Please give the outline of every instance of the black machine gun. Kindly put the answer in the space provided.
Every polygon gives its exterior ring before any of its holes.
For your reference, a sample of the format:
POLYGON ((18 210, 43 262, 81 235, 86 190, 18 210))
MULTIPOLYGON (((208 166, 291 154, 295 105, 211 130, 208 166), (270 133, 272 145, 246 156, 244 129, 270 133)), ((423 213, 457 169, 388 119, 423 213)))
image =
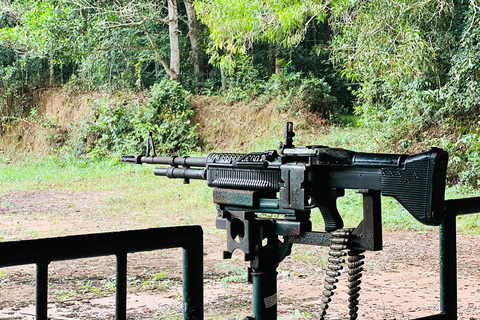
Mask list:
POLYGON ((325 231, 333 231, 343 227, 343 221, 336 208, 336 199, 344 194, 344 189, 365 189, 379 191, 384 196, 391 196, 397 200, 420 222, 427 225, 440 225, 444 216, 444 200, 445 182, 448 154, 441 149, 433 148, 429 151, 417 155, 364 153, 320 146, 293 147, 292 140, 294 136, 293 123, 287 123, 285 144, 281 144, 280 153, 274 150, 246 154, 232 153, 213 153, 205 157, 158 157, 147 150, 155 151, 149 135, 146 155, 122 156, 121 161, 129 163, 142 164, 168 165, 170 167, 154 169, 153 173, 158 176, 184 179, 186 184, 191 179, 207 180, 208 186, 215 188, 214 202, 229 210, 247 210, 262 213, 283 214, 288 220, 298 220, 309 214, 311 209, 318 207, 325 221, 325 231))
MULTIPOLYGON (((207 180, 208 186, 213 188, 213 200, 218 210, 217 227, 227 230, 228 243, 224 258, 229 258, 235 249, 243 250, 246 261, 251 261, 250 273, 254 287, 253 307, 255 319, 276 319, 276 276, 271 280, 279 263, 289 254, 293 243, 321 245, 330 245, 334 253, 330 254, 334 265, 341 263, 342 249, 354 250, 358 257, 363 250, 382 250, 381 223, 381 195, 393 197, 416 219, 426 225, 439 225, 444 217, 444 198, 448 153, 437 147, 417 155, 365 153, 323 146, 311 146, 297 147, 293 145, 294 132, 292 122, 286 124, 285 143, 281 143, 279 151, 272 150, 245 154, 233 153, 212 153, 205 157, 160 157, 156 155, 152 137, 148 134, 146 155, 125 155, 120 159, 126 163, 163 165, 167 167, 153 169, 154 175, 183 179, 186 184, 191 179, 207 180), (355 228, 345 230, 343 220, 337 209, 336 199, 344 195, 345 189, 355 189, 364 196, 364 220, 355 228), (310 217, 311 209, 319 208, 325 223, 325 232, 312 231, 310 217), (271 213, 273 218, 264 218, 271 213), (259 218, 258 213, 266 214, 259 218)), ((334 270, 331 282, 326 279, 324 306, 325 311, 335 288, 333 284, 338 273, 334 270)), ((358 279, 351 290, 354 297, 360 291, 358 279)), ((350 309, 356 316, 356 301, 350 309)))

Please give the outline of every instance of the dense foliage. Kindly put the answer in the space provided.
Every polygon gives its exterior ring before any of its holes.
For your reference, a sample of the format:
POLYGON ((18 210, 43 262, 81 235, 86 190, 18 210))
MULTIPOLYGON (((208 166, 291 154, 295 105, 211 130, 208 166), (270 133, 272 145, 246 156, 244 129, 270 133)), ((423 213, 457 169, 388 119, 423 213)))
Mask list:
POLYGON ((282 47, 291 47, 300 43, 304 40, 304 29, 307 28, 313 18, 318 15, 319 20, 325 16, 325 5, 318 1, 307 1, 303 0, 266 2, 261 0, 223 0, 219 1, 196 1, 196 7, 202 21, 209 27, 212 44, 209 51, 212 61, 218 63, 227 70, 233 70, 235 63, 235 55, 244 55, 252 48, 254 43, 262 42, 276 44, 273 49, 280 52, 282 47))
POLYGON ((191 123, 193 112, 188 98, 189 94, 178 83, 165 79, 152 87, 148 103, 144 105, 139 101, 125 101, 116 104, 113 98, 105 98, 95 101, 92 106, 93 118, 81 125, 79 141, 76 146, 82 146, 77 151, 81 154, 86 154, 89 158, 100 159, 109 154, 129 153, 140 154, 145 152, 146 134, 149 130, 152 134, 156 150, 161 154, 168 155, 179 151, 188 152, 194 151, 198 141, 198 135, 195 131, 196 126, 191 123))
POLYGON ((352 81, 359 82, 361 86, 357 92, 359 113, 364 116, 362 121, 373 123, 391 122, 391 127, 397 129, 399 122, 422 125, 428 124, 432 121, 445 120, 452 115, 464 116, 471 111, 478 111, 480 105, 476 96, 478 75, 473 71, 478 63, 479 56, 476 41, 480 24, 476 19, 477 4, 473 1, 428 1, 424 2, 412 1, 400 1, 391 6, 391 1, 375 0, 359 4, 348 2, 339 2, 336 8, 333 23, 336 33, 332 43, 333 55, 343 66, 342 74, 352 81))
POLYGON ((358 82, 356 110, 365 126, 383 131, 388 144, 396 143, 393 149, 404 151, 420 143, 438 145, 450 151, 452 168, 461 173, 458 177, 462 182, 480 185, 480 175, 478 157, 480 153, 480 101, 478 97, 480 86, 480 60, 479 41, 480 21, 477 14, 480 9, 478 0, 443 1, 414 1, 406 0, 393 2, 385 0, 374 0, 363 2, 338 1, 333 8, 332 24, 335 35, 332 42, 333 58, 343 65, 342 74, 352 82, 358 82))

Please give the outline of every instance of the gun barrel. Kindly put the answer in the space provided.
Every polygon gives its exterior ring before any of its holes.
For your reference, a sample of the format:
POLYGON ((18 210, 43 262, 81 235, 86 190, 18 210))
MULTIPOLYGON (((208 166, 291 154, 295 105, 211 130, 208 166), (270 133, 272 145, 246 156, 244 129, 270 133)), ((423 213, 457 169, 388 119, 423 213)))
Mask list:
POLYGON ((120 160, 123 162, 128 163, 136 164, 140 164, 139 159, 142 156, 128 155, 122 155, 120 160))
POLYGON ((176 156, 166 157, 162 157, 139 155, 123 155, 120 160, 127 163, 141 164, 145 163, 146 164, 170 165, 172 166, 195 167, 206 167, 206 157, 192 157, 184 156, 186 157, 176 156))
POLYGON ((167 168, 155 168, 153 172, 155 176, 165 176, 169 178, 174 178, 193 179, 206 180, 206 170, 204 169, 179 168, 175 167, 169 167, 167 168))
POLYGON ((189 157, 187 156, 183 157, 179 156, 163 157, 147 157, 145 156, 141 158, 142 163, 153 164, 160 164, 176 166, 193 167, 206 167, 206 157, 189 157))

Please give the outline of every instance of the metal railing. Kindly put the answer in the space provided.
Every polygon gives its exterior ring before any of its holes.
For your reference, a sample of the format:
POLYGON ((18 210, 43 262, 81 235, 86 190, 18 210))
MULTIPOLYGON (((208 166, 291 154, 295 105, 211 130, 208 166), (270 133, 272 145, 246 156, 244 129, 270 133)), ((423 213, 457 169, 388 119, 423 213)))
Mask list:
MULTIPOLYGON (((183 304, 184 320, 203 320, 203 232, 200 226, 177 227, 161 228, 63 237, 0 243, 0 267, 28 264, 37 264, 36 287, 36 320, 47 320, 48 276, 48 265, 52 261, 111 255, 116 255, 117 262, 116 279, 116 314, 115 319, 120 320, 126 319, 126 305, 127 253, 179 247, 183 248, 183 304)), ((417 318, 417 320, 457 320, 457 262, 456 239, 456 217, 462 215, 480 213, 480 197, 450 200, 445 201, 446 217, 439 229, 440 237, 439 255, 440 263, 440 314, 417 318)))
POLYGON ((203 319, 203 232, 200 226, 175 227, 159 228, 106 233, 80 235, 0 243, 0 267, 30 264, 36 264, 36 320, 47 320, 48 286, 48 265, 53 261, 112 255, 116 255, 116 296, 115 319, 120 320, 126 319, 127 300, 127 253, 181 247, 183 248, 183 311, 184 319, 195 320, 203 319))
POLYGON ((446 216, 439 229, 439 236, 440 240, 439 249, 440 271, 440 313, 438 314, 415 319, 418 320, 456 320, 458 315, 458 307, 457 303, 458 296, 457 277, 456 220, 457 216, 480 213, 480 197, 448 200, 445 201, 446 216))

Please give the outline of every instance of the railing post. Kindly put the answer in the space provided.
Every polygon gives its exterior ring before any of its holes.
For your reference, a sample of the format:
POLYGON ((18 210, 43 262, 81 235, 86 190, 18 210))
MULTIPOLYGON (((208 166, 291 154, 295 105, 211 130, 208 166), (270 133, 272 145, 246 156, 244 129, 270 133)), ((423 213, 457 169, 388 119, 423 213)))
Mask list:
POLYGON ((36 320, 48 320, 48 268, 49 262, 41 261, 36 263, 36 320))
POLYGON ((457 263, 456 240, 456 213, 447 211, 446 216, 440 227, 439 233, 440 241, 440 312, 446 314, 446 320, 457 320, 457 263))
POLYGON ((190 242, 183 247, 183 308, 184 320, 203 320, 204 316, 203 303, 203 230, 199 226, 198 229, 192 230, 192 232, 196 233, 190 242))
POLYGON ((116 297, 116 301, 115 320, 126 320, 127 298, 127 254, 124 252, 116 254, 116 292, 115 290, 116 297))

